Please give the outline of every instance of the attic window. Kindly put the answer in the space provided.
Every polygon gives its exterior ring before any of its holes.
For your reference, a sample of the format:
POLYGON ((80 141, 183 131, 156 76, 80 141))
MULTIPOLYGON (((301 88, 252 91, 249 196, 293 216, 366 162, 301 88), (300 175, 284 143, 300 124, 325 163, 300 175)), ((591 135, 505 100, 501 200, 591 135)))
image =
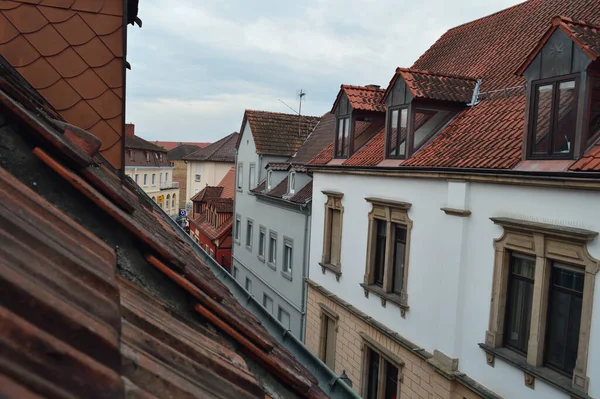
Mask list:
POLYGON ((571 76, 554 79, 547 79, 534 83, 531 102, 529 142, 530 155, 534 158, 568 158, 572 157, 576 130, 577 101, 578 87, 578 78, 571 76))
POLYGON ((337 130, 335 148, 335 152, 336 158, 344 158, 348 157, 349 136, 350 126, 350 116, 342 117, 337 119, 337 130))
POLYGON ((295 192, 295 178, 296 174, 295 172, 291 172, 290 174, 289 181, 289 192, 290 194, 294 194, 295 192))
POLYGON ((149 162, 150 160, 150 154, 147 150, 145 153, 146 157, 146 161, 149 162))
POLYGON ((387 149, 387 158, 407 158, 431 138, 436 133, 456 114, 456 110, 451 108, 447 109, 442 108, 420 107, 413 105, 390 109, 389 112, 389 119, 386 131, 387 149))
POLYGON ((270 169, 267 174, 267 189, 270 190, 272 186, 272 172, 270 169))
POLYGON ((588 144, 591 144, 590 141, 594 140, 600 136, 600 76, 591 76, 590 79, 590 114, 588 127, 587 138, 588 144))

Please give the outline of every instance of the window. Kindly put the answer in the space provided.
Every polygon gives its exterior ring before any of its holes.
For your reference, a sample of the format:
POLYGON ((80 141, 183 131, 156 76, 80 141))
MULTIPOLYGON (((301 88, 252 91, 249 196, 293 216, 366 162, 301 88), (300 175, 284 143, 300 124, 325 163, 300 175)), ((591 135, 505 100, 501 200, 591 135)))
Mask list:
POLYGON ((272 187, 272 172, 270 169, 267 173, 267 188, 269 191, 272 187))
POLYGON ((238 268, 234 266, 233 265, 232 271, 233 275, 232 273, 234 279, 237 280, 238 278, 238 268))
POLYGON ((200 182, 201 180, 201 174, 195 174, 195 180, 196 182, 200 182))
POLYGON ((271 315, 273 312, 273 301, 265 292, 263 295, 263 306, 271 315))
POLYGON ((337 334, 337 323, 339 316, 333 311, 323 304, 320 304, 322 310, 321 315, 321 329, 320 340, 319 357, 331 370, 335 370, 335 358, 337 334))
POLYGON ((251 251, 252 249, 253 229, 253 220, 251 219, 247 219, 246 241, 246 248, 251 251))
POLYGON ((237 189, 241 191, 242 190, 243 182, 243 164, 238 164, 237 179, 237 189))
POLYGON ((290 328, 290 314, 286 311, 280 306, 278 308, 278 319, 281 324, 288 329, 290 328))
POLYGON ((587 135, 587 143, 589 144, 600 135, 600 76, 590 76, 590 112, 587 135))
POLYGON ((134 179, 136 184, 139 184, 139 174, 135 174, 135 175, 134 179))
POLYGON ((407 214, 411 204, 374 198, 365 199, 372 204, 372 209, 369 215, 369 236, 367 246, 367 267, 363 288, 367 291, 372 291, 385 299, 393 302, 403 308, 408 307, 407 302, 408 240, 412 223, 407 214))
POLYGON ((293 261, 293 241, 288 238, 284 238, 284 244, 283 263, 283 267, 282 271, 287 274, 291 277, 293 261))
POLYGON ((344 158, 348 157, 349 138, 350 124, 350 117, 342 117, 337 119, 337 130, 335 146, 335 154, 336 158, 344 158))
POLYGON ((504 228, 504 234, 494 242, 495 253, 493 286, 489 325, 485 343, 480 346, 493 356, 504 356, 502 350, 511 350, 521 355, 521 362, 535 372, 536 368, 544 366, 557 373, 556 378, 544 373, 534 374, 539 378, 551 377, 554 384, 566 380, 560 375, 565 375, 572 379, 568 389, 574 388, 587 393, 588 388, 587 363, 595 276, 599 267, 598 260, 591 258, 587 250, 587 243, 595 238, 598 233, 586 230, 507 218, 492 218, 493 222, 504 228))
POLYGON ((251 294, 252 292, 252 281, 247 277, 246 276, 245 283, 245 287, 246 291, 251 294))
POLYGON ((147 163, 148 162, 150 161, 150 154, 147 150, 145 153, 147 163))
POLYGON ((264 226, 260 226, 259 233, 258 254, 259 258, 264 261, 265 252, 266 240, 266 229, 264 226))
POLYGON ((276 264, 277 246, 277 233, 276 233, 272 231, 270 232, 269 243, 269 251, 268 262, 273 268, 276 264))
POLYGON ((235 240, 238 244, 240 243, 241 229, 241 217, 238 213, 236 216, 235 229, 235 240))
POLYGON ((165 204, 165 208, 168 212, 169 209, 170 201, 170 195, 167 195, 165 204))
POLYGON ((135 157, 134 155, 134 151, 133 150, 129 150, 130 160, 133 161, 134 161, 135 157))
POLYGON ((148 175, 146 174, 144 174, 143 183, 144 186, 147 186, 148 184, 148 175))
POLYGON ((327 197, 327 201, 325 205, 324 236, 322 259, 320 264, 323 269, 323 271, 327 269, 335 273, 338 280, 341 273, 341 251, 342 229, 342 219, 343 209, 341 201, 344 194, 341 193, 322 191, 327 197))
POLYGON ((572 155, 576 129, 577 99, 577 79, 570 78, 561 80, 545 81, 533 85, 532 104, 530 123, 529 147, 530 155, 537 158, 567 158, 572 155))
POLYGON ((255 188, 256 184, 255 185, 256 179, 256 173, 255 169, 256 169, 254 162, 249 165, 249 188, 250 190, 255 188))
POLYGON ((169 174, 167 171, 165 174, 165 182, 168 182, 169 180, 169 174))
POLYGON ((162 184, 163 182, 163 173, 161 172, 159 176, 159 184, 162 184))
POLYGON ((151 184, 154 186, 156 183, 156 174, 153 173, 151 179, 151 184))
POLYGON ((408 129, 408 108, 403 108, 390 110, 390 116, 388 125, 387 150, 388 158, 401 158, 405 156, 405 146, 408 129))
POLYGON ((172 199, 172 208, 175 209, 176 198, 176 194, 173 194, 172 199))
POLYGON ((214 250, 211 248, 210 247, 209 253, 211 258, 214 258, 214 250))
POLYGON ((363 387, 363 396, 367 399, 397 399, 399 396, 400 367, 404 364, 401 360, 397 359, 394 354, 384 348, 365 334, 361 332, 361 336, 368 342, 365 346, 364 355, 364 367, 363 376, 365 383, 363 387))
POLYGON ((197 162, 195 164, 195 180, 196 182, 200 182, 201 180, 201 167, 202 169, 201 163, 197 162))
POLYGON ((296 174, 295 172, 291 172, 290 174, 289 181, 289 193, 291 194, 295 193, 295 178, 296 174))

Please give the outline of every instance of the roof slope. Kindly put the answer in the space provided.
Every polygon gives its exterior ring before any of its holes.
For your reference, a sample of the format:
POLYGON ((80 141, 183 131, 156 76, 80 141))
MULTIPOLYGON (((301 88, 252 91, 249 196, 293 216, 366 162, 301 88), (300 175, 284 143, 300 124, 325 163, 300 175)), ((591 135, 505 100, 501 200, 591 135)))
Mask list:
POLYGON ((145 140, 138 136, 125 136, 125 149, 138 149, 166 153, 167 151, 146 140, 145 140))
POLYGON ((319 120, 319 117, 303 115, 302 116, 290 114, 262 111, 250 110, 246 110, 244 120, 249 123, 252 132, 256 147, 257 153, 270 155, 291 156, 295 153, 317 124, 319 120))
POLYGON ((0 53, 60 114, 67 122, 89 131, 102 141, 101 153, 113 166, 120 168, 122 163, 123 109, 123 2, 114 0, 97 0, 92 2, 81 0, 54 1, 28 0, 4 1, 0 14, 0 23, 3 28, 0 34, 0 53))
POLYGON ((199 148, 204 148, 211 144, 210 142, 186 142, 164 141, 154 141, 154 145, 155 144, 160 147, 163 147, 165 150, 170 151, 180 146, 185 145, 195 146, 199 148))
MULTIPOLYGON (((168 152, 167 156, 168 160, 181 160, 182 158, 199 150, 201 147, 194 145, 182 144, 170 150, 167 150, 168 152)), ((160 147, 156 142, 154 144, 160 147)))
POLYGON ((230 169, 220 182, 219 181, 218 186, 224 188, 219 198, 227 198, 234 199, 235 181, 235 167, 231 167, 230 169))
POLYGON ((476 77, 482 79, 482 92, 525 84, 524 79, 514 74, 546 31, 552 18, 557 15, 564 15, 574 20, 581 20, 597 24, 600 20, 600 2, 583 0, 530 0, 493 14, 450 29, 413 64, 412 68, 442 73, 476 77))
MULTIPOLYGON (((0 247, 0 279, 12 294, 0 297, 0 317, 10 333, 1 335, 0 365, 12 364, 17 367, 0 366, 0 392, 7 389, 7 377, 12 390, 32 390, 37 395, 100 398, 146 397, 231 398, 264 398, 262 374, 269 374, 277 396, 288 397, 326 398, 313 376, 267 332, 255 316, 242 306, 185 239, 183 232, 174 228, 170 219, 130 178, 121 179, 106 166, 106 160, 89 149, 94 137, 83 131, 76 137, 70 128, 57 128, 50 119, 26 102, 21 103, 0 90, 0 101, 3 105, 0 120, 1 196, 5 207, 0 210, 0 234, 15 245, 0 247), (260 371, 252 372, 246 365, 251 360, 260 371), (33 182, 37 196, 24 186, 33 182)), ((30 99, 29 87, 11 87, 30 99)))
POLYGON ((288 161, 295 164, 305 164, 318 154, 323 149, 333 142, 335 129, 336 116, 328 112, 322 116, 315 128, 298 150, 288 161))
POLYGON ((406 68, 397 68, 395 74, 386 91, 386 97, 389 92, 399 77, 403 79, 414 98, 466 103, 470 102, 477 82, 475 78, 456 75, 449 75, 406 68))
POLYGON ((370 86, 361 86, 347 85, 343 84, 336 100, 332 108, 331 112, 334 112, 341 97, 341 93, 345 93, 351 106, 355 110, 364 111, 385 112, 386 110, 385 106, 381 102, 386 90, 370 86))
POLYGON ((239 135, 236 131, 218 141, 196 151, 182 158, 183 160, 194 161, 226 162, 234 163, 235 161, 236 145, 239 135))

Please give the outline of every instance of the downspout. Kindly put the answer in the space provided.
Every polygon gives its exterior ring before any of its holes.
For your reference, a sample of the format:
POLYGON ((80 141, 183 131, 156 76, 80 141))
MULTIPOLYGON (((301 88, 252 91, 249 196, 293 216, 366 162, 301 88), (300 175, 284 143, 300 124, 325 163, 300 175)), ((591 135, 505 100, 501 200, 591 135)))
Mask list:
POLYGON ((306 278, 308 278, 308 270, 310 251, 310 246, 308 241, 310 238, 310 230, 309 226, 311 213, 309 207, 302 207, 305 212, 304 245, 303 251, 304 257, 303 256, 302 283, 301 312, 301 331, 300 338, 303 343, 305 342, 306 322, 306 315, 307 311, 306 307, 307 299, 307 291, 306 289, 307 285, 306 278))

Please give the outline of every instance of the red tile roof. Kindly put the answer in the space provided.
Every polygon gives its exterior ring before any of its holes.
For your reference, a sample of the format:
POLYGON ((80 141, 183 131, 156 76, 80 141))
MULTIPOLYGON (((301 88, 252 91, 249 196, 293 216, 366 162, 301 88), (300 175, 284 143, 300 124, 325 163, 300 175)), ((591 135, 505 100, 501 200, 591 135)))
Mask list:
POLYGON ((219 187, 223 187, 223 190, 219 198, 227 198, 234 199, 235 183, 235 167, 231 167, 230 169, 218 185, 219 187))
POLYGON ((382 100, 383 102, 398 78, 402 78, 410 91, 413 97, 417 99, 424 99, 466 103, 470 103, 477 82, 477 78, 455 75, 451 75, 418 70, 407 68, 397 68, 396 72, 389 85, 382 100))
POLYGON ((186 145, 191 146, 199 147, 200 148, 204 148, 210 145, 212 143, 208 142, 186 142, 166 141, 153 141, 153 143, 160 147, 163 147, 165 150, 170 151, 180 146, 186 145))
POLYGON ((322 116, 317 125, 299 149, 288 161, 289 162, 297 165, 300 164, 305 164, 318 154, 322 149, 332 143, 334 138, 336 119, 335 115, 328 112, 322 116))
POLYGON ((288 200, 295 203, 304 204, 312 200, 313 184, 312 180, 309 182, 302 188, 298 191, 291 197, 288 200))
POLYGON ((342 93, 345 93, 353 110, 365 111, 386 112, 385 104, 380 103, 386 90, 373 87, 365 86, 360 86, 346 85, 342 84, 338 96, 332 108, 331 113, 334 112, 341 97, 342 93))
POLYGON ((384 156, 384 151, 383 151, 385 139, 385 128, 378 133, 365 145, 348 159, 344 161, 342 165, 353 166, 374 166, 383 160, 384 156))
POLYGON ((217 213, 233 213, 233 208, 234 204, 232 198, 219 198, 215 199, 210 199, 207 204, 208 207, 214 208, 217 213))
POLYGON ((574 21, 569 18, 561 16, 557 16, 552 19, 552 26, 546 32, 541 39, 528 56, 523 64, 517 70, 517 75, 522 75, 549 39, 556 29, 560 29, 594 61, 600 57, 600 26, 596 25, 591 25, 581 21, 574 21))
POLYGON ((531 0, 456 27, 449 30, 415 62, 412 68, 446 74, 453 74, 482 78, 482 91, 487 91, 522 85, 526 81, 514 73, 535 47, 547 29, 553 17, 557 15, 564 15, 575 20, 581 20, 596 24, 600 23, 600 2, 585 0, 531 0))
POLYGON ((196 194, 189 200, 194 201, 207 201, 216 198, 220 198, 223 191, 224 191, 224 187, 214 186, 206 186, 196 194))
POLYGON ((123 0, 66 0, 60 1, 16 0, 2 2, 0 13, 0 53, 60 114, 67 122, 92 133, 102 141, 100 152, 115 168, 122 168, 123 104, 123 0))
POLYGON ((236 131, 217 141, 186 156, 182 157, 183 160, 192 161, 223 162, 231 163, 235 162, 236 145, 239 135, 236 131))
POLYGON ((233 216, 232 216, 222 223, 216 228, 208 221, 208 213, 203 213, 203 214, 189 221, 194 224, 196 228, 204 233, 211 240, 215 240, 220 238, 223 236, 231 233, 233 225, 233 216))
POLYGON ((597 142, 590 150, 585 153, 583 157, 573 164, 570 168, 570 170, 575 171, 589 172, 592 171, 600 171, 600 142, 597 142))
POLYGON ((302 116, 291 114, 251 110, 246 110, 242 127, 243 130, 246 120, 250 125, 257 153, 262 154, 285 156, 292 156, 304 142, 307 137, 313 130, 319 121, 319 117, 303 115, 302 116))

